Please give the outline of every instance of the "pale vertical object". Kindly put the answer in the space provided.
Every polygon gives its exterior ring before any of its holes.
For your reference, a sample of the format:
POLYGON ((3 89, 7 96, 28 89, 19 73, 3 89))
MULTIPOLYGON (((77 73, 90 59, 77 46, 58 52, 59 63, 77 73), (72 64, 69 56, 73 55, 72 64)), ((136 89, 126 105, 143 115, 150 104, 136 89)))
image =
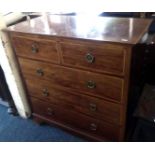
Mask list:
MULTIPOLYGON (((4 47, 3 49, 2 41, 0 39, 0 63, 5 75, 6 80, 11 94, 14 101, 16 107, 20 116, 24 118, 26 118, 30 116, 31 112, 26 98, 22 83, 21 78, 19 74, 19 73, 16 60, 14 55, 13 50, 10 43, 9 38, 7 34, 7 33, 0 31, 0 35, 2 40, 3 40, 5 49, 4 47)), ((3 30, 1 29, 6 28, 6 24, 3 16, 0 13, 0 30, 3 30)))
POLYGON ((129 20, 129 38, 132 38, 133 34, 133 20, 135 19, 131 18, 129 20))
POLYGON ((15 13, 11 13, 6 16, 4 16, 6 17, 2 19, 5 21, 6 25, 8 25, 18 20, 19 19, 21 19, 24 15, 20 12, 13 12, 15 13))

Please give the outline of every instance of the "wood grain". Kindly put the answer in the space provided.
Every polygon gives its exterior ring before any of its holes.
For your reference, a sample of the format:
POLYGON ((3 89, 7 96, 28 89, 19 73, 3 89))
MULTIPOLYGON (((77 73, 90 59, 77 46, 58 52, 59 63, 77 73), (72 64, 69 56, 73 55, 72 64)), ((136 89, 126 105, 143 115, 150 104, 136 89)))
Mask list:
POLYGON ((87 95, 79 94, 75 92, 68 92, 64 90, 57 86, 51 85, 50 82, 46 81, 38 80, 37 81, 32 78, 27 78, 29 79, 26 79, 27 88, 30 96, 41 99, 42 100, 45 102, 46 102, 57 105, 65 109, 67 109, 71 111, 74 111, 88 115, 95 118, 104 120, 105 121, 110 123, 114 123, 118 125, 122 125, 121 119, 120 116, 121 116, 120 112, 121 110, 121 106, 111 102, 97 98, 88 96, 87 95), (43 94, 43 90, 46 89, 48 93, 48 95, 47 96, 43 94))
POLYGON ((34 115, 37 114, 46 118, 47 119, 56 121, 62 123, 66 125, 83 131, 89 134, 93 134, 95 136, 100 136, 104 138, 108 139, 112 141, 118 141, 119 133, 119 127, 117 126, 112 125, 108 123, 83 115, 76 112, 71 111, 64 109, 63 109, 59 106, 57 106, 50 104, 47 102, 42 102, 42 101, 35 98, 31 98, 32 102, 33 109, 34 115))
POLYGON ((39 17, 34 19, 17 24, 6 29, 6 31, 33 34, 37 34, 49 36, 55 36, 61 38, 68 38, 85 40, 89 40, 107 42, 120 43, 127 44, 131 44, 133 45, 139 42, 147 30, 149 26, 152 21, 151 19, 125 18, 105 17, 89 16, 91 17, 85 16, 69 16, 51 15, 47 14, 46 16, 39 17))
POLYGON ((60 48, 61 46, 62 56, 62 61, 64 65, 68 65, 68 66, 86 69, 91 71, 95 71, 93 70, 103 73, 107 73, 120 76, 124 76, 125 64, 124 65, 125 55, 126 50, 122 47, 124 46, 117 45, 113 45, 103 44, 99 46, 94 44, 86 44, 88 45, 82 44, 78 44, 74 41, 71 42, 73 43, 61 43, 60 48), (91 54, 93 62, 87 60, 87 56, 91 54))
POLYGON ((21 66, 22 70, 22 72, 25 78, 31 76, 35 77, 33 78, 40 79, 49 80, 51 84, 60 86, 71 89, 73 91, 75 91, 90 95, 108 99, 119 103, 121 102, 123 90, 123 80, 119 78, 115 77, 98 74, 87 71, 83 71, 75 69, 63 67, 58 66, 58 65, 43 63, 44 62, 34 61, 22 58, 19 58, 19 62, 21 66), (35 71, 39 68, 44 72, 44 76, 38 76, 35 71), (95 82, 95 88, 88 88, 88 82, 91 81, 95 82))
POLYGON ((51 62, 59 64, 60 62, 58 53, 57 48, 57 43, 54 41, 48 41, 39 39, 35 39, 18 37, 12 37, 12 43, 14 48, 17 55, 20 56, 27 58, 35 59, 37 60, 41 60, 49 62, 51 62), (34 45, 35 46, 37 51, 36 52, 32 50, 32 46, 34 45))
POLYGON ((78 16, 60 16, 47 14, 47 15, 28 21, 23 22, 10 27, 2 31, 7 31, 11 38, 15 53, 27 92, 27 96, 30 101, 30 105, 32 105, 33 117, 36 121, 42 122, 46 122, 50 124, 55 124, 70 131, 94 140, 97 141, 124 141, 127 121, 126 120, 127 112, 130 105, 129 100, 129 94, 134 90, 132 89, 136 84, 141 82, 139 71, 133 72, 132 70, 136 71, 137 67, 141 65, 138 61, 134 64, 133 61, 137 56, 142 63, 142 55, 140 46, 135 46, 141 41, 149 26, 152 20, 148 19, 124 18, 98 17, 87 19, 89 18, 78 16))

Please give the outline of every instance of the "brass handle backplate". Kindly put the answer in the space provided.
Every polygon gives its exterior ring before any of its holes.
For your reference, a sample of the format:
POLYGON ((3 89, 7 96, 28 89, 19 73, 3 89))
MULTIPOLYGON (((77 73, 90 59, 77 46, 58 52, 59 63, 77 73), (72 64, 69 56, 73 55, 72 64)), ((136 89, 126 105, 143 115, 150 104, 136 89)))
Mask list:
POLYGON ((97 129, 97 125, 95 123, 91 123, 90 126, 90 130, 92 131, 96 131, 97 129))
POLYGON ((46 97, 49 96, 49 93, 47 89, 43 89, 42 94, 42 95, 46 97))
POLYGON ((93 112, 97 110, 97 108, 96 104, 90 103, 89 106, 90 111, 94 111, 93 112))
POLYGON ((94 89, 96 87, 96 83, 93 81, 90 80, 86 82, 87 88, 94 89))
POLYGON ((43 70, 40 68, 39 67, 36 71, 37 75, 39 76, 43 76, 44 74, 43 70))
POLYGON ((89 63, 93 63, 95 61, 95 57, 90 53, 87 53, 85 57, 87 62, 89 63))
POLYGON ((34 42, 31 46, 31 52, 33 53, 37 53, 39 50, 38 45, 35 43, 34 42))
POLYGON ((50 108, 47 108, 47 114, 51 116, 52 115, 54 115, 54 110, 50 108))

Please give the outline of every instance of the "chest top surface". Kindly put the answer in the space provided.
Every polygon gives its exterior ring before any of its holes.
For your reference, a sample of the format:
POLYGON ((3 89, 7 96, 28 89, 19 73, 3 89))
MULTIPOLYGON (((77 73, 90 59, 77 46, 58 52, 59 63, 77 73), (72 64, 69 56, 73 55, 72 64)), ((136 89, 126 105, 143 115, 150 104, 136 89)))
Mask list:
POLYGON ((152 20, 148 19, 128 18, 103 17, 85 16, 69 16, 51 15, 47 14, 40 17, 19 23, 8 28, 7 27, 7 31, 16 32, 35 34, 60 37, 74 38, 90 40, 102 41, 113 42, 119 43, 134 44, 138 43, 144 34, 146 33, 149 26, 152 20))

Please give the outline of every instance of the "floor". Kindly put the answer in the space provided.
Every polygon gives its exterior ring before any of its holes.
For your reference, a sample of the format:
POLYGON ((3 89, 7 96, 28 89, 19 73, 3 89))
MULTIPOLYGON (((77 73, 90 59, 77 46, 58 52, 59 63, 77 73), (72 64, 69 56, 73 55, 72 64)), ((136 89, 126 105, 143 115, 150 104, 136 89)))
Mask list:
POLYGON ((0 98, 0 103, 1 105, 8 106, 8 103, 4 101, 0 98))
POLYGON ((7 109, 5 106, 1 105, 0 106, 0 142, 84 142, 85 140, 73 135, 58 128, 53 126, 43 125, 39 125, 34 122, 30 119, 24 119, 18 116, 14 116, 10 115, 7 113, 7 109))

